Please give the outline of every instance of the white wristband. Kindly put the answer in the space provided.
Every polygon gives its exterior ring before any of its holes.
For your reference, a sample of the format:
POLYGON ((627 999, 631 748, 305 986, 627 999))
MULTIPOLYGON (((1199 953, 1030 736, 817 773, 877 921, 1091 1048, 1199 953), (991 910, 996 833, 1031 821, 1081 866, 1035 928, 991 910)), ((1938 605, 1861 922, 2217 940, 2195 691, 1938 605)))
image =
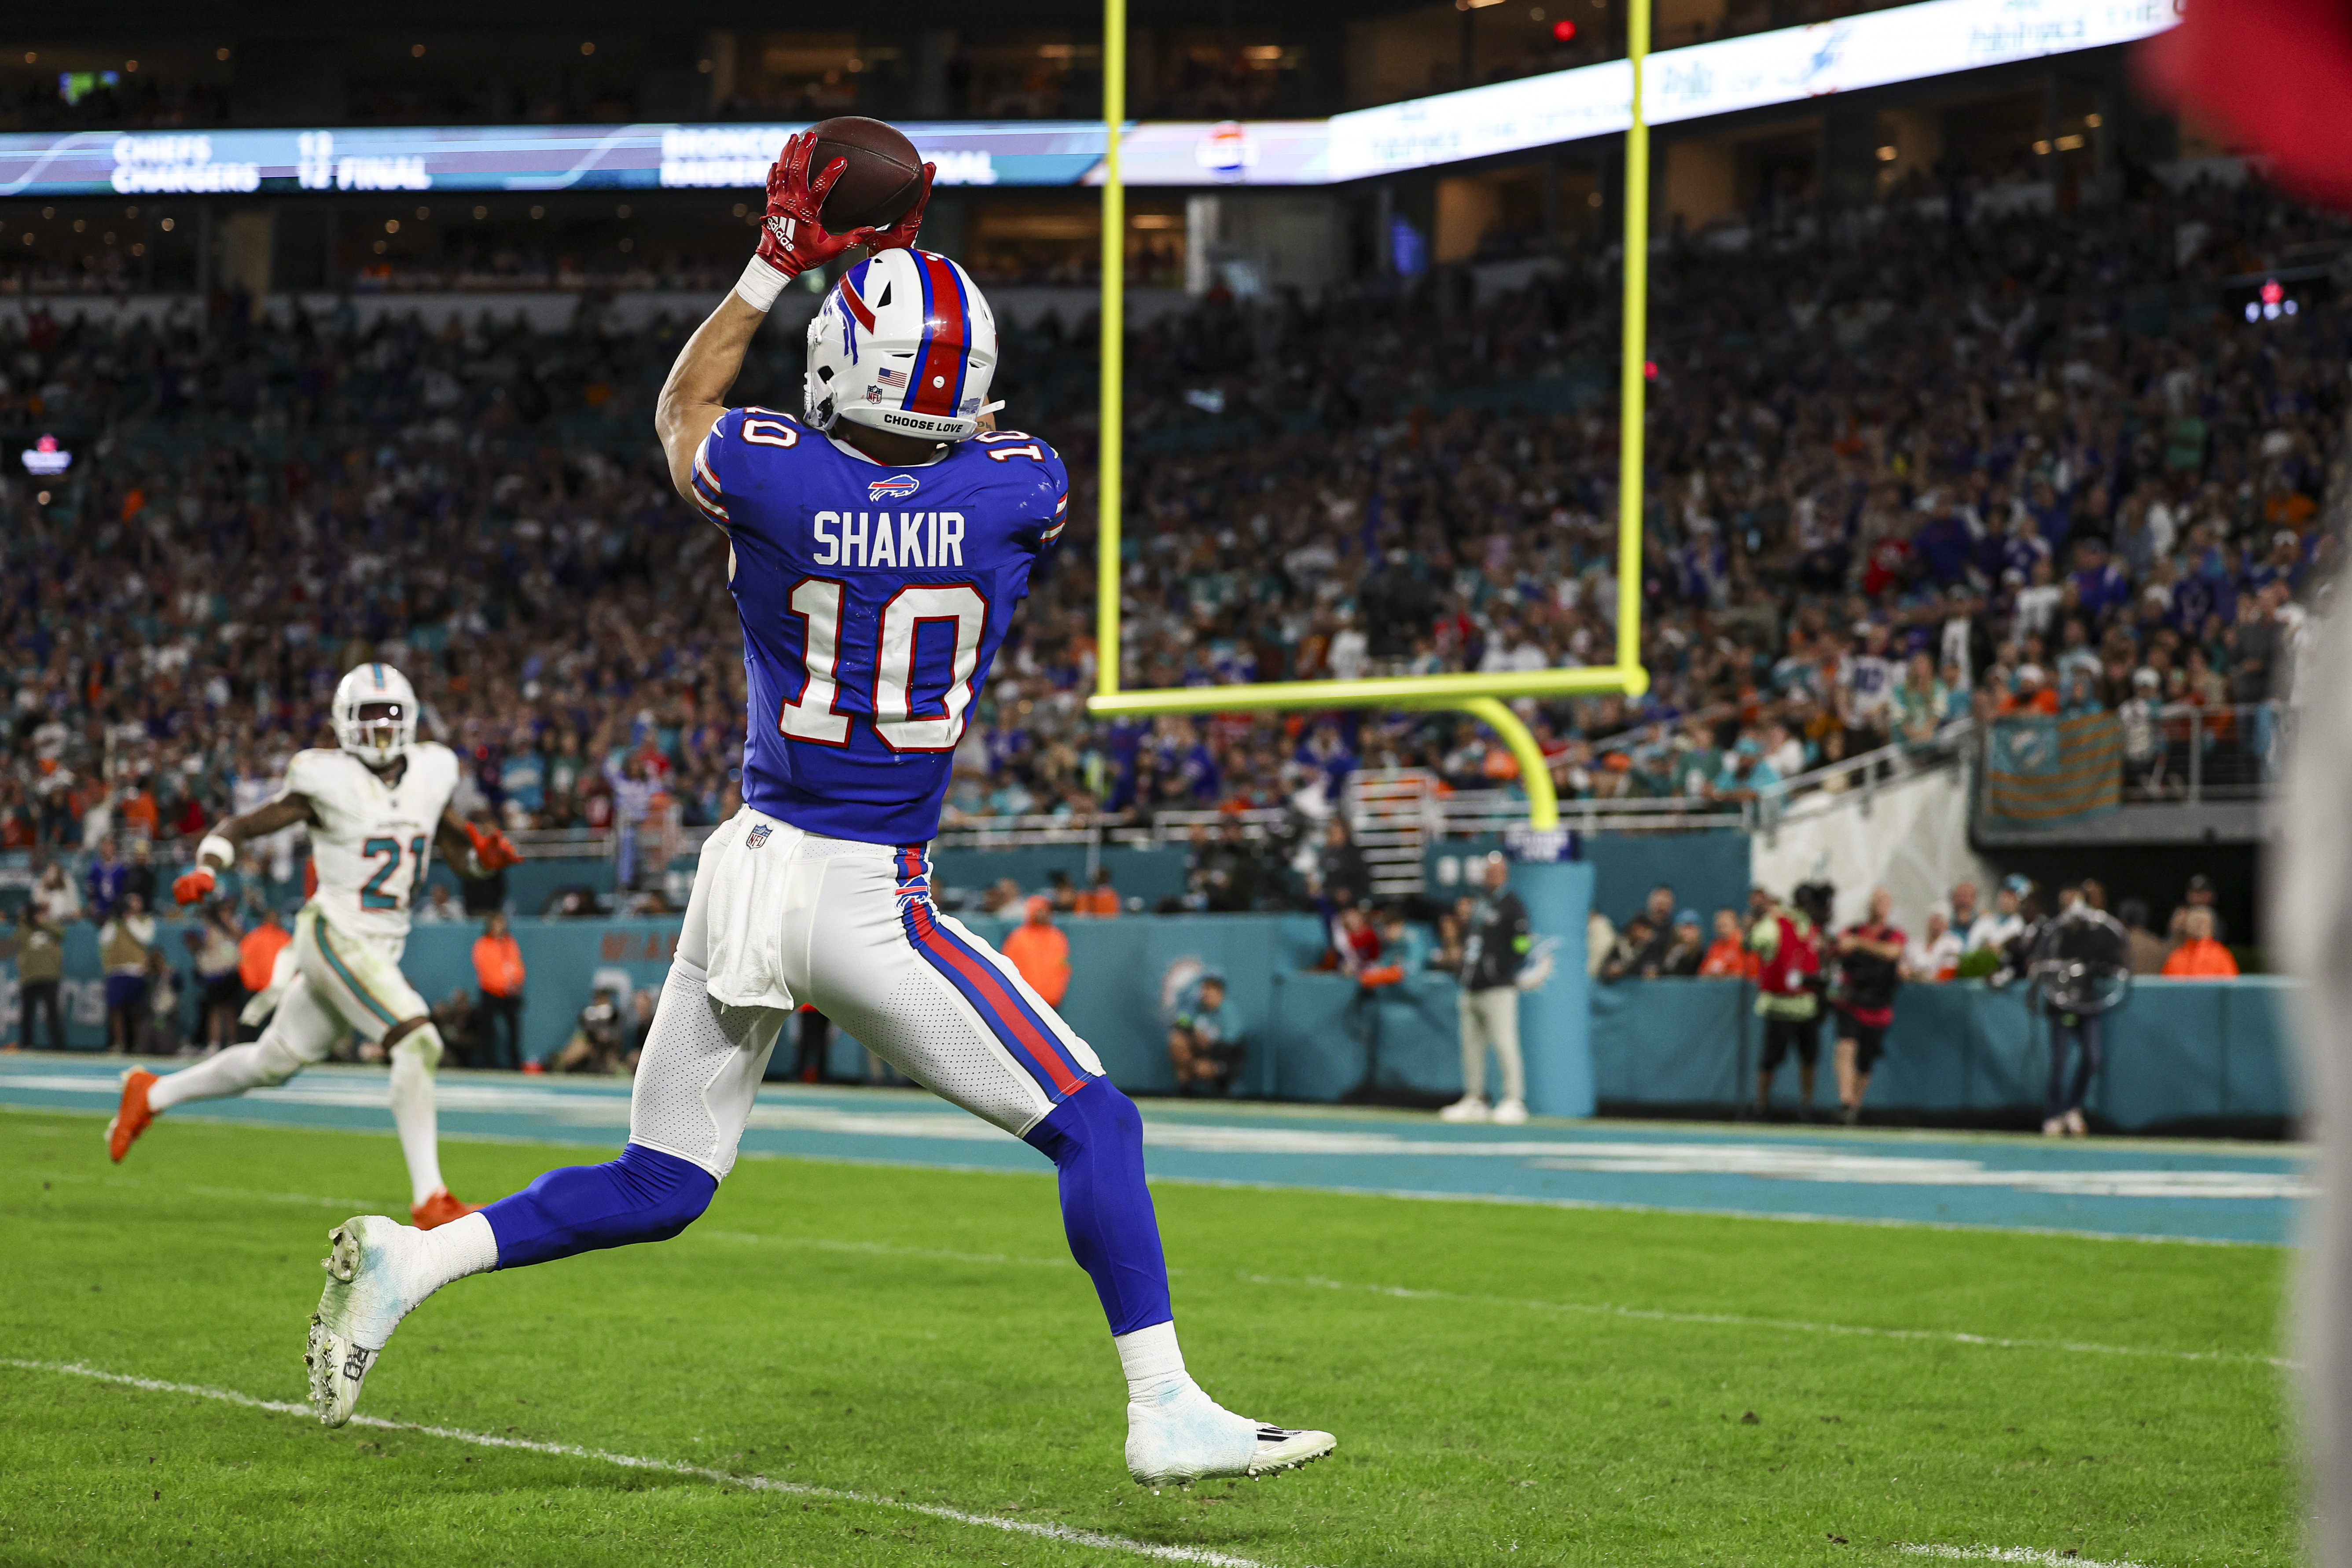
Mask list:
POLYGON ((791 277, 755 255, 748 263, 734 289, 735 294, 754 309, 765 314, 771 310, 791 277))
POLYGON ((236 864, 237 856, 235 845, 217 833, 206 835, 200 842, 197 851, 197 866, 203 869, 206 856, 217 856, 222 868, 232 867, 236 864))

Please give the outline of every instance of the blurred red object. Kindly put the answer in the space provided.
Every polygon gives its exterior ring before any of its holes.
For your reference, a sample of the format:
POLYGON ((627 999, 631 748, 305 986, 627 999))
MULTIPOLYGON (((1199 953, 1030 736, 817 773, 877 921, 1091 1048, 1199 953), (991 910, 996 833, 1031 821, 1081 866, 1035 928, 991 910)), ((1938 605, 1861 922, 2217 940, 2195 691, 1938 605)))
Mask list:
POLYGON ((2200 117, 2239 144, 2270 160, 2273 181, 2311 200, 2352 209, 2352 118, 2344 109, 2352 100, 2352 8, 2340 0, 2187 0, 2182 24, 2144 45, 2139 66, 2149 91, 2200 117))

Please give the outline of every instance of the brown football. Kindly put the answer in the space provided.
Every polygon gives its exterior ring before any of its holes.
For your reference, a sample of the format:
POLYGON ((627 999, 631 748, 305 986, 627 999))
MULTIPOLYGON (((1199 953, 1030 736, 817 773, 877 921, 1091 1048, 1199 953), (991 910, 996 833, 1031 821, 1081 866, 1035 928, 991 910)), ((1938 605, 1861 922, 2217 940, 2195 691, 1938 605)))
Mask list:
POLYGON ((808 167, 812 182, 836 158, 845 159, 848 164, 824 199, 820 215, 825 228, 837 236, 863 226, 887 227, 904 216, 918 196, 922 159, 910 141, 896 128, 879 120, 859 116, 838 116, 811 127, 818 141, 808 167))

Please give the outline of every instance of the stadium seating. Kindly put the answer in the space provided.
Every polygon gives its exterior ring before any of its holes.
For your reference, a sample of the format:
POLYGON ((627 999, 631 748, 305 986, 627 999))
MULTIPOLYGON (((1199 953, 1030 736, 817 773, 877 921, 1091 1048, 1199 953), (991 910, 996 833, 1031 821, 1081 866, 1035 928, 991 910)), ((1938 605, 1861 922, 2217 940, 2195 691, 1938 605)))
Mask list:
MULTIPOLYGON (((2336 550, 2318 510, 2337 438, 2339 312, 2322 297, 2265 320, 2238 280, 2342 240, 2343 226, 2250 183, 2139 178, 2129 199, 2059 214, 1979 191, 1877 208, 1875 224, 1801 212, 1670 244, 1657 261, 1643 653, 1656 685, 1639 710, 1610 699, 1546 707, 1542 735, 1567 795, 1725 795, 1890 738, 1925 739, 1970 713, 2108 709, 2147 695, 2210 709, 2282 693, 2304 619, 2295 597, 2336 550), (1648 720, 1641 742, 1591 745, 1648 720)), ((334 672, 372 651, 411 666, 436 724, 469 754, 480 804, 519 825, 603 824, 667 794, 693 824, 728 810, 742 689, 720 544, 659 481, 645 435, 651 397, 687 323, 606 336, 588 313, 570 336, 277 318, 234 299, 208 325, 78 326, 69 305, 2 321, 0 423, 58 428, 85 454, 79 489, 8 481, 13 729, 0 818, 7 845, 78 844, 108 826, 183 839, 275 775, 290 749, 311 742, 334 672)), ((1139 685, 1595 662, 1612 640, 1614 430, 1597 372, 1613 351, 1612 267, 1605 258, 1536 268, 1528 287, 1477 301, 1457 274, 1308 300, 1207 300, 1144 331, 1132 356, 1127 669, 1139 685)), ((950 818, 1275 805, 1357 763, 1424 766, 1462 785, 1507 783, 1516 764, 1456 720, 1087 721, 1093 574, 1080 529, 1040 586, 963 746, 950 818)), ((1090 352, 1083 324, 1048 321, 1010 337, 1009 415, 1061 442, 1088 519, 1090 352)), ((775 342, 741 395, 791 407, 798 345, 775 342)))

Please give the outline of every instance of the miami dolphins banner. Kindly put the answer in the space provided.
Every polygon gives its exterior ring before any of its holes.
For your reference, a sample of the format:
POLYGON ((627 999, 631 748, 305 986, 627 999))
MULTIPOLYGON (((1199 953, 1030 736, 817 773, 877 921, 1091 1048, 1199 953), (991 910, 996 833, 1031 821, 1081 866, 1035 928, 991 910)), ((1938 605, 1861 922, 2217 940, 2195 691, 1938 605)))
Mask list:
POLYGON ((2122 778, 2121 721, 2111 712, 2065 718, 2035 717, 2001 719, 1993 723, 1988 757, 1985 798, 1987 817, 2018 826, 2057 826, 2119 806, 2122 778))

